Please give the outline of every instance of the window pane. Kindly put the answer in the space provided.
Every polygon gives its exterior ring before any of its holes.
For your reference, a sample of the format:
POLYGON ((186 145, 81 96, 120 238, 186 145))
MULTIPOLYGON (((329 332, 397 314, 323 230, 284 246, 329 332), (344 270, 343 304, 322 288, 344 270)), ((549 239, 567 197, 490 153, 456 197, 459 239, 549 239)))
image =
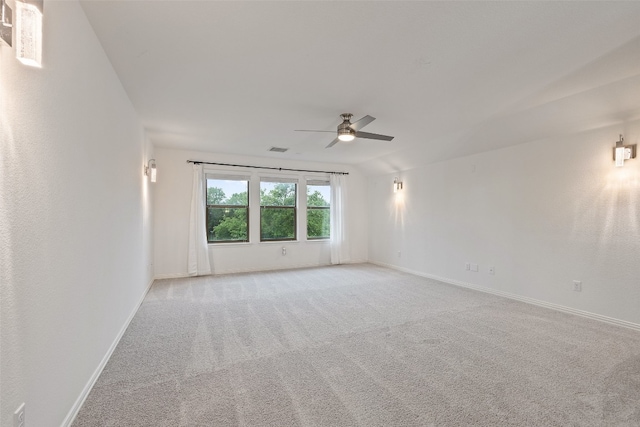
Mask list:
POLYGON ((330 206, 330 185, 307 185, 307 206, 330 206))
POLYGON ((285 207, 279 208, 261 207, 261 240, 291 240, 296 238, 295 234, 296 224, 295 217, 296 211, 294 207, 285 207))
POLYGON ((326 239, 330 237, 330 185, 318 183, 311 184, 307 183, 307 239, 326 239))
POLYGON ((330 238, 330 210, 327 208, 309 208, 307 211, 307 237, 310 239, 330 238))
POLYGON ((261 206, 296 206, 296 183, 286 183, 260 182, 260 202, 261 206))
POLYGON ((207 205, 237 205, 248 206, 248 180, 233 180, 211 179, 207 179, 207 205))
POLYGON ((262 181, 260 185, 261 215, 261 240, 296 240, 296 197, 297 187, 296 183, 278 182, 272 182, 262 181))
POLYGON ((226 241, 248 241, 248 227, 247 218, 248 208, 228 208, 208 207, 207 230, 208 242, 226 241))
POLYGON ((222 179, 207 177, 207 238, 210 243, 220 242, 249 241, 248 234, 248 187, 249 181, 242 179, 222 179))

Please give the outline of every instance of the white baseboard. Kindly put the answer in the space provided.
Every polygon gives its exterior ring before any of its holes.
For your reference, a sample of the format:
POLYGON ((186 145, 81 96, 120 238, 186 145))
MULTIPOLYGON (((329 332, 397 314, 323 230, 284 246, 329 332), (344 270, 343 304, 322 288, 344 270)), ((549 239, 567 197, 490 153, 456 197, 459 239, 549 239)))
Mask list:
POLYGON ((285 270, 306 268, 321 267, 331 265, 329 264, 305 263, 307 264, 297 264, 284 266, 262 267, 254 268, 229 270, 219 271, 214 271, 213 275, 224 275, 228 274, 249 273, 253 273, 265 271, 270 271, 285 270))
POLYGON ((576 309, 570 307, 522 296, 515 294, 496 290, 460 281, 433 275, 414 270, 376 261, 369 261, 369 263, 389 268, 453 285, 491 294, 518 301, 558 311, 576 315, 640 331, 640 324, 635 323, 598 314, 576 309))
MULTIPOLYGON (((252 273, 264 271, 272 271, 293 269, 310 268, 328 266, 332 264, 305 263, 307 264, 297 264, 285 266, 263 267, 252 268, 234 269, 217 271, 214 266, 212 275, 216 276, 217 275, 236 274, 243 273, 252 273)), ((176 273, 156 274, 155 279, 170 279, 194 277, 185 272, 183 273, 176 273)), ((352 264, 367 263, 367 260, 353 260, 345 264, 352 264)))
POLYGON ((145 291, 109 348, 98 366, 92 375, 79 396, 63 421, 60 427, 70 427, 89 394, 103 370, 118 344, 148 293, 155 279, 151 279, 147 286, 145 291))
POLYGON ((154 277, 155 280, 167 279, 184 278, 188 277, 192 277, 194 276, 189 276, 189 274, 185 272, 186 273, 176 273, 156 274, 154 277))

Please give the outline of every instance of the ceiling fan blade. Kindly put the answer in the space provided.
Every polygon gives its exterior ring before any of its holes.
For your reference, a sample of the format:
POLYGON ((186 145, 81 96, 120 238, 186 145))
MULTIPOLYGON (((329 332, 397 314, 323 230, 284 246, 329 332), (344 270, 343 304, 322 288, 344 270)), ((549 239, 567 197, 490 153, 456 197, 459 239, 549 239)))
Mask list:
POLYGON ((330 131, 322 130, 295 130, 293 131, 304 132, 317 132, 332 133, 336 133, 336 131, 334 130, 330 131))
POLYGON ((375 120, 375 118, 371 116, 367 115, 350 125, 352 129, 357 131, 370 123, 375 120))
POLYGON ((335 138, 330 144, 325 147, 325 148, 329 148, 333 146, 340 141, 339 140, 338 138, 335 138))
POLYGON ((379 140, 390 141, 394 139, 394 138, 395 137, 391 136, 376 134, 364 132, 359 132, 359 131, 355 133, 355 137, 362 138, 379 140))

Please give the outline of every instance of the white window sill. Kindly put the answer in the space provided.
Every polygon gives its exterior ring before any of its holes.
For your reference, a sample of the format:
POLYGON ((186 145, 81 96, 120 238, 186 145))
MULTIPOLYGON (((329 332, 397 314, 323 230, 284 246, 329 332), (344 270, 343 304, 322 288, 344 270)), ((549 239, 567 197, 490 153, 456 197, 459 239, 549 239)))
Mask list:
POLYGON ((238 246, 248 246, 254 244, 251 242, 220 242, 218 243, 208 243, 209 248, 210 247, 219 247, 238 246))

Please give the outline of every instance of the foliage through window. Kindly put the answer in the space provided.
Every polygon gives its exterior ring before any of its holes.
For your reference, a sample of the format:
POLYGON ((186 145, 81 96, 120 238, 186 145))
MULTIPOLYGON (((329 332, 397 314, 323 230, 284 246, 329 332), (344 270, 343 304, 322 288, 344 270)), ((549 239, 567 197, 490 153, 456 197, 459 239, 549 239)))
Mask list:
POLYGON ((307 239, 328 239, 330 236, 330 188, 329 183, 325 183, 307 182, 307 239))
POLYGON ((260 219, 261 241, 296 240, 296 214, 297 184, 293 182, 277 182, 261 181, 260 186, 260 219))
POLYGON ((230 242, 249 242, 249 229, 248 225, 249 213, 249 179, 235 178, 223 179, 215 177, 207 176, 207 237, 209 243, 230 242))

